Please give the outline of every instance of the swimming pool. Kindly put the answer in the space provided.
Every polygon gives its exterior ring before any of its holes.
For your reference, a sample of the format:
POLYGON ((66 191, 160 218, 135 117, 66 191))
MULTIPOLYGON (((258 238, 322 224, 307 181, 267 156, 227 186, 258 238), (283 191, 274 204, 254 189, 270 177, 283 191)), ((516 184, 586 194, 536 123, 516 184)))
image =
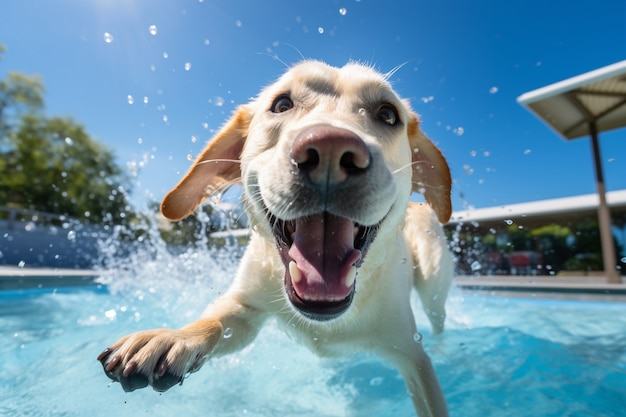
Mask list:
MULTIPOLYGON (((161 326, 178 327, 197 317, 207 303, 227 288, 237 260, 228 254, 190 252, 182 255, 135 258, 130 264, 103 271, 102 286, 75 288, 0 292, 0 416, 124 416, 128 415, 231 416, 308 416, 313 417, 358 416, 414 416, 413 407, 398 373, 372 355, 364 354, 341 360, 320 359, 289 339, 274 323, 269 323, 251 346, 239 353, 211 361, 177 387, 161 394, 148 389, 126 394, 117 383, 110 383, 95 358, 104 348, 127 332, 161 326)), ((416 308, 418 325, 424 336, 423 342, 432 359, 453 416, 622 416, 626 407, 626 307, 623 303, 510 299, 467 295, 455 290, 449 298, 447 330, 438 338, 430 335, 425 316, 416 308)))

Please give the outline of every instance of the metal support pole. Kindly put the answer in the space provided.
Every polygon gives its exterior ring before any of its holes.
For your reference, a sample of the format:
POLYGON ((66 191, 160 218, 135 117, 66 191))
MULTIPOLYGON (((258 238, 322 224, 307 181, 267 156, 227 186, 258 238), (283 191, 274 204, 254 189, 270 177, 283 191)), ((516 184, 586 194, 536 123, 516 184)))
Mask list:
POLYGON ((604 270, 608 283, 621 283, 621 280, 617 272, 616 267, 615 247, 611 229, 611 218, 609 209, 606 200, 606 196, 603 171, 599 145, 597 128, 594 122, 589 122, 589 129, 590 132, 596 178, 597 193, 599 198, 598 215, 599 224, 601 239, 601 247, 603 258, 604 270))

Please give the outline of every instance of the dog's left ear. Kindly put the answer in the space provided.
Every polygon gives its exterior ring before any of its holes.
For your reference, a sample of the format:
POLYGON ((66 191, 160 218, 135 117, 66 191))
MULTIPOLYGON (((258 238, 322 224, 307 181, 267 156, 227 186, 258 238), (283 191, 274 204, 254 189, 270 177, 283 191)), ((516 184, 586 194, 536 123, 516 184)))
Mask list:
POLYGON ((432 207, 441 223, 447 223, 450 218, 452 211, 451 198, 451 174, 447 163, 441 152, 425 135, 421 130, 419 124, 419 119, 417 115, 412 114, 411 119, 408 125, 408 134, 412 155, 412 191, 424 194, 427 203, 432 207))
POLYGON ((167 194, 161 204, 161 212, 165 218, 174 221, 182 220, 191 214, 203 200, 235 183, 241 182, 240 158, 248 132, 251 115, 247 107, 241 105, 227 123, 208 144, 180 182, 167 194))

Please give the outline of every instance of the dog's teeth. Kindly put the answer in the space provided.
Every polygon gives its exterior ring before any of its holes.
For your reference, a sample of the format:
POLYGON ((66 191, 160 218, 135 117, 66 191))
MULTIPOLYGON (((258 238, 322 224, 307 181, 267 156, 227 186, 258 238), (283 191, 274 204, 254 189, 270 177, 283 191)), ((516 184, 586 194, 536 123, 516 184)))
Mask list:
POLYGON ((302 273, 298 268, 296 262, 292 261, 290 261, 289 266, 289 271, 291 278, 292 282, 295 284, 299 283, 302 279, 302 273))
POLYGON ((344 280, 344 285, 347 287, 351 287, 354 283, 356 279, 357 272, 357 268, 353 265, 350 269, 350 270, 344 280))

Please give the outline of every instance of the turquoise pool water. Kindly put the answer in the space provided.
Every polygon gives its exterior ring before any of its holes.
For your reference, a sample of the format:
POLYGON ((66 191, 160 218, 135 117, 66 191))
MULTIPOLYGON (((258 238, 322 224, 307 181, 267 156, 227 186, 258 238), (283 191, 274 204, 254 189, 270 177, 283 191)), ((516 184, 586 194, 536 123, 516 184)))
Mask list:
MULTIPOLYGON (((131 331, 163 326, 180 326, 197 317, 205 305, 227 287, 236 262, 229 258, 191 253, 172 258, 143 259, 132 267, 112 269, 103 273, 103 286, 47 291, 40 290, 0 292, 0 416, 264 416, 332 417, 339 416, 414 416, 412 406, 398 373, 375 357, 365 354, 340 360, 320 359, 289 339, 274 323, 269 323, 252 345, 237 354, 211 361, 181 385, 161 394, 148 389, 126 394, 106 377, 95 357, 114 340, 131 331)), ((418 325, 424 336, 423 342, 435 365, 452 416, 472 417, 501 416, 623 416, 626 409, 626 308, 625 304, 572 301, 529 300, 470 296, 454 291, 448 302, 449 318, 444 335, 431 337, 425 316, 417 312, 418 325)))

